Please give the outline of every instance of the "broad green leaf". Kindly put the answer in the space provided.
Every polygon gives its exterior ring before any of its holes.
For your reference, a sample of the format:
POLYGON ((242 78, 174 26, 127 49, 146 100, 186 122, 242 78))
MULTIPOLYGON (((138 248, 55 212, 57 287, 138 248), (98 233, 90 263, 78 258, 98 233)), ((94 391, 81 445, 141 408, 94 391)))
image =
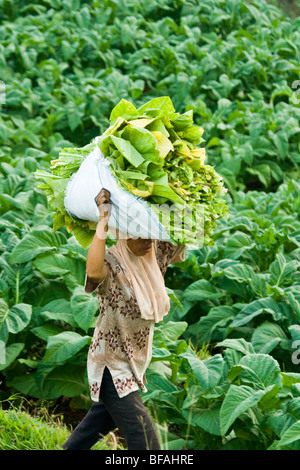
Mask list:
POLYGON ((182 304, 176 295, 174 291, 175 290, 169 289, 171 288, 166 287, 166 291, 171 300, 179 307, 183 310, 184 308, 182 304))
POLYGON ((299 261, 294 260, 287 262, 285 258, 282 253, 276 253, 276 260, 270 264, 269 270, 271 274, 269 282, 272 285, 280 286, 291 274, 296 272, 300 265, 299 261))
POLYGON ((142 127, 140 128, 148 127, 152 122, 153 124, 154 119, 150 118, 151 119, 140 118, 142 119, 137 119, 129 121, 128 120, 128 125, 132 126, 133 127, 142 127))
POLYGON ((118 117, 122 117, 124 119, 133 119, 131 118, 136 117, 140 114, 139 113, 133 104, 124 99, 122 99, 113 109, 111 112, 110 117, 110 122, 113 123, 118 117))
MULTIPOLYGON (((114 124, 107 128, 103 134, 102 133, 102 137, 108 135, 116 135, 116 134, 120 128, 124 127, 124 125, 126 125, 128 121, 127 121, 121 117, 119 117, 115 120, 114 124)), ((98 144, 98 141, 97 142, 98 144)))
POLYGON ((280 403, 280 397, 279 395, 281 391, 281 387, 277 386, 279 385, 274 384, 271 388, 269 386, 269 391, 263 396, 259 403, 258 407, 264 411, 264 412, 269 411, 273 412, 278 406, 279 401, 280 403))
POLYGON ((288 429, 286 431, 283 435, 280 440, 276 445, 278 448, 287 446, 295 442, 295 441, 299 441, 300 443, 300 420, 298 420, 298 421, 291 425, 292 426, 288 429))
POLYGON ((149 101, 139 108, 138 111, 140 115, 147 115, 148 110, 157 109, 162 110, 164 114, 168 115, 174 113, 175 111, 174 107, 171 100, 168 96, 163 97, 155 98, 149 101))
POLYGON ((15 197, 5 194, 0 194, 0 199, 4 200, 8 202, 14 207, 21 210, 25 207, 28 207, 29 203, 29 193, 19 192, 17 196, 15 197))
POLYGON ((6 360, 6 351, 5 342, 1 340, 0 341, 0 367, 4 364, 5 368, 6 360))
POLYGON ((0 371, 8 367, 12 364, 15 359, 17 359, 20 353, 23 349, 25 345, 24 343, 14 343, 4 347, 5 357, 1 357, 1 345, 2 341, 0 341, 0 371))
POLYGON ((158 143, 159 154, 162 159, 163 159, 167 156, 170 151, 174 151, 174 148, 171 141, 162 133, 158 131, 152 131, 152 133, 157 141, 158 143))
MULTIPOLYGON (((158 161, 162 166, 162 160, 160 156, 159 147, 158 142, 153 133, 148 130, 144 128, 138 128, 130 126, 126 126, 124 130, 120 133, 122 138, 127 142, 129 142, 143 158, 143 159, 153 161, 151 162, 158 161)), ((134 166, 140 166, 135 164, 134 166)))
POLYGON ((231 383, 240 375, 243 370, 247 370, 248 369, 253 380, 255 381, 255 374, 250 370, 246 366, 242 366, 238 364, 239 365, 234 365, 229 371, 227 375, 228 382, 231 383), (252 374, 251 373, 252 372, 252 374))
POLYGON ((294 417, 295 419, 300 420, 300 398, 299 396, 295 398, 294 398, 287 402, 286 411, 294 417))
MULTIPOLYGON (((267 420, 267 423, 271 428, 277 435, 279 437, 283 436, 287 429, 294 423, 295 423, 295 419, 290 415, 286 413, 282 410, 277 410, 270 414, 270 415, 267 420)), ((275 443, 278 442, 276 439, 275 443)))
POLYGON ((32 373, 19 376, 15 376, 9 381, 9 385, 12 386, 18 391, 25 395, 37 398, 41 398, 42 395, 40 386, 38 384, 36 378, 36 372, 32 372, 32 373))
POLYGON ((87 392, 86 377, 86 368, 70 364, 66 364, 62 366, 57 367, 47 374, 42 384, 39 384, 37 378, 37 371, 26 375, 16 376, 11 380, 11 385, 17 390, 26 395, 38 398, 51 399, 55 399, 64 396, 70 397, 79 395, 87 392))
POLYGON ((83 286, 78 286, 74 291, 70 300, 70 303, 76 323, 86 332, 88 331, 96 314, 99 310, 99 303, 97 298, 90 295, 85 292, 83 286))
MULTIPOLYGON (((280 366, 276 360, 271 356, 267 354, 248 354, 240 359, 239 365, 244 366, 252 371, 255 375, 255 382, 259 387, 264 388, 274 384, 281 386, 280 366)), ((241 379, 246 378, 250 383, 254 380, 253 374, 249 374, 248 370, 244 369, 241 373, 241 379)))
POLYGON ((185 205, 184 201, 181 197, 177 195, 175 191, 172 190, 169 184, 167 174, 166 174, 156 179, 153 179, 154 185, 154 187, 152 193, 153 196, 158 196, 163 197, 168 199, 175 204, 185 205))
POLYGON ((300 383, 300 373, 292 372, 281 372, 281 375, 283 379, 283 386, 291 387, 294 384, 300 383))
POLYGON ((293 340, 296 341, 300 341, 300 325, 296 324, 298 325, 292 325, 288 327, 288 329, 291 335, 293 340))
MULTIPOLYGON (((244 282, 249 283, 251 283, 257 276, 253 269, 250 265, 242 264, 243 263, 238 263, 224 268, 223 271, 223 275, 240 283, 244 282)), ((219 270, 218 275, 221 274, 219 270)), ((216 264, 216 267, 218 267, 218 264, 216 264)), ((213 274, 212 279, 214 276, 213 274)))
POLYGON ((267 273, 261 274, 263 273, 255 273, 255 275, 253 276, 249 285, 249 287, 253 293, 256 298, 265 298, 268 294, 268 282, 267 284, 268 275, 267 273))
POLYGON ((253 248, 255 244, 252 238, 248 235, 240 231, 236 231, 238 232, 232 234, 228 239, 226 243, 226 246, 224 250, 224 255, 226 258, 237 259, 241 257, 244 253, 253 248))
MULTIPOLYGON (((8 333, 7 319, 9 314, 9 307, 7 303, 6 303, 4 299, 0 298, 0 331, 2 334, 7 333, 8 333)), ((5 343, 6 341, 6 340, 4 336, 3 337, 5 343)))
POLYGON ((168 321, 168 322, 160 324, 155 328, 154 335, 154 341, 159 341, 157 342, 163 341, 170 342, 175 341, 183 334, 186 329, 188 325, 188 323, 183 321, 179 322, 168 321))
POLYGON ((78 326, 73 317, 73 312, 69 301, 63 298, 52 300, 43 306, 40 312, 40 316, 41 316, 43 320, 52 320, 57 321, 61 320, 75 327, 78 326))
MULTIPOLYGON (((144 161, 143 157, 129 141, 119 137, 113 136, 111 136, 106 139, 110 138, 112 142, 115 146, 128 161, 130 163, 135 167, 137 167, 141 165, 144 161)), ((102 144, 101 142, 100 147, 102 150, 102 144)))
POLYGON ((218 347, 223 347, 232 349, 240 352, 245 355, 255 353, 254 349, 252 344, 248 342, 243 338, 233 339, 228 338, 218 343, 217 344, 218 347))
POLYGON ((231 230, 235 231, 238 229, 245 230, 245 232, 256 233, 259 229, 259 227, 257 223, 249 217, 243 216, 237 216, 233 218, 226 221, 226 224, 221 222, 219 227, 215 230, 215 234, 220 234, 229 230, 231 230))
POLYGON ((70 364, 66 364, 62 366, 57 367, 48 374, 47 375, 43 383, 42 392, 42 396, 46 399, 54 399, 63 396, 71 397, 80 395, 80 394, 88 392, 88 388, 86 382, 86 371, 85 367, 81 367, 76 365, 70 364))
POLYGON ((57 325, 51 322, 47 322, 47 323, 31 329, 31 332, 39 338, 45 341, 47 341, 49 337, 54 336, 58 334, 63 332, 63 329, 57 325))
POLYGON ((235 377, 239 374, 241 370, 241 366, 238 366, 239 362, 243 355, 241 352, 234 349, 230 349, 228 348, 223 351, 224 359, 224 367, 223 374, 224 380, 225 380, 229 383, 234 380, 235 377), (228 376, 230 370, 233 369, 233 371, 228 376))
MULTIPOLYGON (((193 153, 196 158, 200 159, 200 165, 193 166, 193 168, 199 170, 204 163, 205 159, 205 148, 193 148, 190 152, 191 143, 193 147, 201 144, 203 140, 202 136, 204 129, 195 125, 193 125, 188 127, 184 130, 182 132, 178 132, 178 136, 183 140, 179 144, 180 152, 185 158, 191 156, 193 153)), ((175 150, 178 152, 177 144, 175 140, 174 144, 175 150)))
POLYGON ((127 181, 124 181, 126 180, 120 178, 120 180, 125 187, 134 195, 138 197, 143 197, 145 198, 151 195, 153 190, 154 184, 153 182, 149 181, 139 182, 138 180, 137 185, 137 187, 136 187, 127 181))
POLYGON ((147 389, 150 391, 144 396, 143 394, 143 401, 147 401, 150 397, 150 393, 152 394, 154 391, 154 395, 161 395, 162 393, 167 394, 172 394, 172 393, 177 391, 177 387, 169 380, 150 368, 147 372, 147 389))
POLYGON ((169 127, 169 120, 167 119, 162 115, 157 117, 150 120, 152 121, 147 125, 147 129, 151 131, 152 132, 158 132, 162 133, 165 137, 169 138, 170 137, 170 133, 168 132, 167 127, 169 127))
POLYGON ((287 292, 287 296, 288 302, 297 320, 300 321, 300 303, 295 296, 292 291, 292 288, 289 292, 286 288, 285 291, 287 292))
POLYGON ((204 391, 209 390, 216 386, 219 381, 222 374, 224 362, 222 356, 218 354, 207 359, 201 360, 194 354, 189 347, 185 352, 179 355, 187 360, 193 372, 198 383, 204 391))
POLYGON ((75 278, 77 279, 78 283, 82 281, 84 274, 85 269, 83 263, 79 262, 74 258, 64 255, 57 253, 36 258, 33 263, 36 268, 43 273, 51 275, 55 275, 62 276, 67 274, 71 274, 75 278))
POLYGON ((271 315, 275 321, 280 320, 282 315, 280 305, 274 300, 270 297, 266 297, 261 299, 255 300, 243 308, 242 309, 230 325, 230 327, 238 327, 244 325, 248 323, 256 317, 261 314, 266 313, 271 314, 271 315))
POLYGON ((190 422, 192 426, 199 427, 207 432, 212 435, 221 436, 220 425, 220 411, 221 405, 215 405, 217 406, 212 406, 206 409, 192 409, 191 411, 183 410, 183 414, 188 422, 190 422))
POLYGON ((185 129, 193 124, 193 110, 190 110, 180 115, 175 119, 171 120, 172 125, 173 124, 176 131, 181 131, 185 129))
MULTIPOLYGON (((67 117, 70 129, 73 131, 78 127, 82 120, 83 116, 84 109, 81 110, 82 106, 78 106, 74 101, 68 101, 70 102, 66 103, 66 107, 67 117)), ((83 104, 82 102, 81 105, 83 104)))
POLYGON ((164 360, 171 357, 172 355, 167 349, 163 348, 153 348, 152 357, 152 362, 158 361, 160 360, 164 360))
POLYGON ((268 354, 277 346, 282 342, 280 341, 288 339, 286 335, 280 326, 274 323, 268 322, 264 322, 255 329, 252 336, 251 341, 255 350, 255 352, 259 353, 268 354))
POLYGON ((23 263, 35 258, 38 254, 56 251, 60 244, 65 244, 67 240, 64 234, 60 232, 53 233, 48 227, 42 226, 35 229, 25 235, 13 249, 11 253, 10 258, 12 263, 23 263))
POLYGON ((281 130, 274 136, 274 142, 275 146, 278 151, 279 158, 282 160, 284 160, 286 156, 288 151, 289 145, 288 139, 286 134, 285 131, 281 130))
POLYGON ((283 95, 290 97, 292 95, 292 91, 290 87, 286 86, 281 86, 277 84, 273 92, 272 92, 270 100, 271 104, 273 104, 276 97, 283 95))
POLYGON ((265 187, 269 186, 271 182, 271 171, 270 166, 264 163, 256 165, 255 166, 246 168, 246 171, 252 174, 257 175, 258 178, 265 187))
MULTIPOLYGON (((163 441, 162 445, 162 449, 164 450, 173 451, 180 450, 184 449, 186 445, 186 441, 185 439, 177 438, 170 439, 168 435, 168 440, 164 443, 163 441)), ((164 436, 163 434, 162 437, 164 436)))
POLYGON ((223 297, 225 294, 216 288, 213 284, 208 281, 204 279, 201 279, 191 284, 185 289, 184 294, 184 298, 190 301, 194 301, 209 300, 217 299, 223 297))
POLYGON ((224 270, 225 269, 226 269, 229 267, 234 267, 239 264, 239 262, 233 259, 223 258, 215 263, 212 267, 211 269, 212 279, 214 279, 216 277, 223 276, 224 270))
POLYGON ((148 178, 148 175, 142 173, 137 170, 138 171, 132 171, 128 170, 124 171, 120 170, 115 170, 116 175, 121 179, 127 179, 128 181, 133 180, 144 180, 148 178))
MULTIPOLYGON (((40 189, 43 189, 52 208, 57 211, 55 215, 57 216, 60 215, 60 212, 65 211, 64 201, 64 197, 67 185, 70 180, 66 177, 58 176, 47 172, 42 170, 36 170, 35 175, 36 179, 45 181, 45 184, 39 183, 37 187, 40 189)), ((68 169, 67 171, 72 174, 72 170, 68 169)))
POLYGON ((197 405, 203 394, 203 392, 202 388, 198 385, 192 385, 189 389, 183 404, 182 407, 183 410, 187 410, 190 412, 192 408, 194 410, 197 405))
POLYGON ((197 323, 190 326, 190 331, 196 335, 199 343, 208 343, 211 339, 215 331, 221 329, 225 327, 232 321, 235 316, 235 310, 233 307, 225 305, 215 307, 211 308, 207 315, 201 317, 197 323))
POLYGON ((44 363, 63 363, 72 357, 79 351, 89 343, 91 339, 89 336, 82 336, 76 332, 66 331, 57 335, 48 337, 48 339, 46 352, 44 358, 44 363))
POLYGON ((256 391, 252 388, 244 385, 239 386, 231 385, 222 404, 220 411, 220 426, 222 437, 226 434, 230 427, 238 417, 239 417, 244 413, 250 408, 256 405, 261 399, 272 387, 271 386, 264 390, 260 390, 256 391))
POLYGON ((8 332, 15 334, 21 331, 28 326, 31 318, 32 312, 32 305, 23 303, 16 304, 12 307, 10 309, 4 300, 0 298, 0 332, 3 328, 7 328, 8 332))

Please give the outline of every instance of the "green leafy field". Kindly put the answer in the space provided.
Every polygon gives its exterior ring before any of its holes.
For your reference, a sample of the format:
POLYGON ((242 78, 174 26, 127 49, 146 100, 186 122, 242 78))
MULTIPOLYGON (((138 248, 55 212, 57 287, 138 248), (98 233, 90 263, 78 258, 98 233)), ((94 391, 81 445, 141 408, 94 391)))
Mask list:
MULTIPOLYGON (((176 110, 181 113, 193 110, 195 124, 203 127, 207 160, 224 179, 229 215, 218 223, 213 235, 214 244, 190 252, 182 264, 169 266, 165 279, 171 301, 171 309, 164 322, 155 329, 153 359, 147 375, 148 391, 143 397, 160 430, 165 449, 300 449, 300 264, 299 103, 297 82, 300 78, 300 17, 288 18, 275 7, 262 1, 158 0, 147 2, 112 0, 80 2, 76 0, 49 0, 34 2, 0 0, 0 16, 4 18, 0 28, 0 212, 1 267, 0 280, 0 400, 6 400, 16 392, 37 403, 69 401, 70 410, 87 409, 90 405, 86 375, 86 357, 98 311, 97 296, 86 294, 83 288, 87 252, 64 226, 53 233, 53 213, 34 176, 36 170, 49 170, 51 160, 56 159, 62 148, 85 146, 108 128, 110 111, 122 98, 141 106, 154 97, 170 96, 176 110)), ((0 424, 7 430, 14 418, 5 413, 0 424)))

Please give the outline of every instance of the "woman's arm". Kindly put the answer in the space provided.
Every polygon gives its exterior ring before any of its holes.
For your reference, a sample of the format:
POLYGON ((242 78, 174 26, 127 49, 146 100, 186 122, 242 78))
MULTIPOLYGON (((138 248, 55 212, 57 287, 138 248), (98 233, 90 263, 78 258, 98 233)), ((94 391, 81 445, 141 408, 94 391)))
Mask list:
POLYGON ((87 256, 86 269, 87 277, 96 283, 100 282, 107 276, 108 270, 104 263, 105 253, 105 248, 108 229, 108 222, 110 214, 111 203, 110 198, 110 192, 103 188, 95 198, 95 201, 99 210, 99 220, 94 237, 89 248, 87 256))

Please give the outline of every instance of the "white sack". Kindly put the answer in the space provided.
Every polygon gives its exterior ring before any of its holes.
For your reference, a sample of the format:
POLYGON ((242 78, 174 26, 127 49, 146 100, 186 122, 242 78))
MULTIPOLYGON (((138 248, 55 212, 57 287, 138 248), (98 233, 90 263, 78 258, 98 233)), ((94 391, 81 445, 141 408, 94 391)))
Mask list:
POLYGON ((71 216, 76 217, 82 220, 98 222, 99 218, 99 212, 94 199, 103 187, 111 193, 112 208, 109 223, 110 234, 114 236, 116 228, 125 234, 135 237, 139 237, 147 239, 157 239, 165 241, 171 241, 171 238, 160 222, 157 216, 147 203, 146 201, 136 197, 118 186, 114 177, 109 167, 110 163, 103 155, 97 144, 94 150, 84 159, 78 171, 72 175, 66 189, 64 202, 66 210, 71 216))

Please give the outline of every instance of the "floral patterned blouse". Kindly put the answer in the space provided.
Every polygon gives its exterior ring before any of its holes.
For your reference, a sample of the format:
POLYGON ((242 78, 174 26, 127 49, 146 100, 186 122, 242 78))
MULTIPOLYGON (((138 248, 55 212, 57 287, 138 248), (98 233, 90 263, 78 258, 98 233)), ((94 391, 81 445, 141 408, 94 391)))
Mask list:
MULTIPOLYGON (((98 285, 85 275, 85 292, 90 293, 95 292, 98 298, 100 313, 98 317, 88 355, 87 365, 90 393, 92 401, 98 401, 102 377, 106 365, 109 369, 118 395, 122 397, 140 388, 142 392, 147 392, 145 373, 152 356, 152 345, 154 325, 154 320, 148 320, 142 319, 134 291, 119 262, 107 249, 104 262, 108 268, 108 274, 98 285)), ((154 244, 158 265, 164 277, 169 264, 185 260, 185 246, 175 246, 171 243, 157 240, 154 244)))

